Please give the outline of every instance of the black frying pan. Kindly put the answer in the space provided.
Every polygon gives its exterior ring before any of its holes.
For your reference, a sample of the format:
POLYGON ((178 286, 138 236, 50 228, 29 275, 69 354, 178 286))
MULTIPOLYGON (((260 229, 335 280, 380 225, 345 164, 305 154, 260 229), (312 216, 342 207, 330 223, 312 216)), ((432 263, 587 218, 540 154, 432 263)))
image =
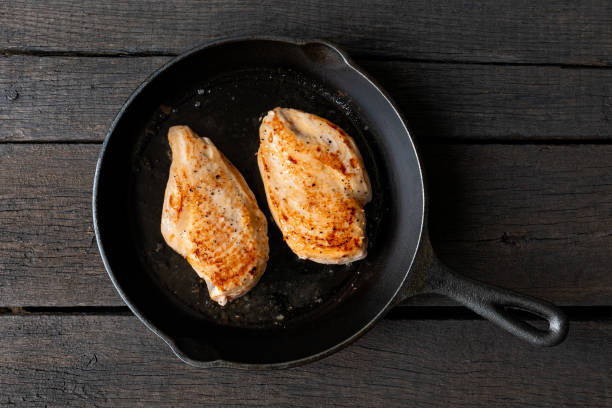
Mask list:
POLYGON ((449 296, 508 331, 534 344, 549 346, 560 343, 566 335, 569 322, 559 309, 548 303, 461 277, 437 261, 424 232, 425 214, 424 184, 418 156, 404 121, 388 97, 341 51, 324 41, 302 42, 280 39, 238 39, 207 44, 172 60, 146 80, 131 96, 112 123, 99 158, 93 190, 94 227, 102 259, 113 283, 126 303, 145 325, 166 341, 179 358, 195 366, 286 367, 314 360, 338 350, 363 334, 396 303, 416 293, 432 292, 449 296), (367 259, 348 265, 331 266, 300 260, 288 249, 269 213, 256 162, 259 120, 271 107, 291 107, 318 114, 340 125, 356 140, 371 178, 375 198, 366 207, 369 246, 367 259), (245 296, 222 308, 210 300, 206 287, 184 259, 166 245, 160 233, 160 215, 170 162, 167 129, 175 124, 185 124, 211 139, 243 174, 269 221, 270 261, 260 284, 245 296), (548 329, 540 330, 513 314, 512 309, 530 312, 548 321, 548 329), (417 254, 425 268, 411 268, 417 254))

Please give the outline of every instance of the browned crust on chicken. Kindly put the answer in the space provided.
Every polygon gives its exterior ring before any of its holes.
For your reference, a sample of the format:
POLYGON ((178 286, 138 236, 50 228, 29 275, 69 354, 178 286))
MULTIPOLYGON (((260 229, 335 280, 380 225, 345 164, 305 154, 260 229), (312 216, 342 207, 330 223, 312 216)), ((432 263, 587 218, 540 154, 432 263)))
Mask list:
POLYGON ((296 110, 276 108, 265 117, 260 128, 260 147, 258 153, 258 163, 263 180, 270 210, 288 245, 298 256, 322 263, 347 263, 366 257, 365 214, 363 207, 371 198, 371 191, 368 177, 358 150, 352 138, 336 125, 321 117, 296 110))
POLYGON ((173 158, 166 190, 162 215, 161 231, 167 243, 175 250, 186 258, 198 275, 206 281, 212 299, 223 305, 229 300, 242 296, 255 285, 264 272, 268 257, 267 223, 265 217, 258 207, 254 196, 239 172, 208 138, 199 138, 188 126, 175 126, 169 129, 168 137, 173 158))

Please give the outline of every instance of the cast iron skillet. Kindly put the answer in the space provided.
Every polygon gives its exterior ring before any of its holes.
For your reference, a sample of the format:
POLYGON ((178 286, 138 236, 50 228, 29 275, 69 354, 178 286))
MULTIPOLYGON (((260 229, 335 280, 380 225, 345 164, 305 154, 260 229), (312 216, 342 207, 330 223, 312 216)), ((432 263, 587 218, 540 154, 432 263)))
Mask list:
POLYGON ((321 358, 352 342, 367 330, 396 303, 416 293, 434 292, 449 296, 508 331, 535 345, 553 346, 565 339, 569 323, 561 311, 549 303, 461 277, 437 261, 424 232, 425 208, 424 184, 417 153, 404 121, 388 97, 339 49, 323 41, 303 42, 277 38, 228 40, 204 45, 172 60, 149 77, 129 98, 110 127, 98 161, 93 190, 94 227, 101 256, 110 277, 124 301, 146 326, 166 341, 180 359, 195 366, 288 367, 321 358), (271 218, 256 163, 259 120, 271 107, 291 107, 318 114, 342 126, 356 141, 372 181, 374 199, 366 207, 369 244, 367 259, 344 266, 331 266, 300 260, 289 250, 271 218), (174 124, 185 124, 211 139, 244 176, 269 220, 270 261, 261 282, 250 293, 222 308, 210 300, 205 286, 185 260, 166 245, 160 233, 160 215, 170 162, 167 129, 174 124), (519 318, 511 309, 527 311, 548 321, 548 328, 542 331, 519 318), (411 269, 419 248, 419 261, 427 267, 411 269))

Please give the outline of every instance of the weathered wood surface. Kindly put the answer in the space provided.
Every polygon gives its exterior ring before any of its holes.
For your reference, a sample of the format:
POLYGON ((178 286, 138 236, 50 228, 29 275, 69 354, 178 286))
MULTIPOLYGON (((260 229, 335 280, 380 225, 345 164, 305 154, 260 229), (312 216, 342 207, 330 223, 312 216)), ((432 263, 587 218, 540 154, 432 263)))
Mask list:
MULTIPOLYGON (((423 160, 429 178, 430 200, 430 224, 433 242, 442 260, 466 275, 526 292, 565 305, 589 305, 610 304, 612 251, 612 145, 425 145, 423 160)), ((122 305, 105 273, 95 244, 91 215, 91 189, 96 160, 101 145, 81 144, 35 144, 0 145, 0 306, 43 306, 122 305)))
POLYGON ((430 229, 432 242, 443 260, 464 274, 553 300, 571 298, 575 304, 609 304, 612 299, 612 275, 609 268, 612 263, 612 188, 612 145, 574 145, 564 146, 522 145, 494 145, 462 146, 432 145, 425 148, 424 163, 429 175, 430 199, 430 229))
POLYGON ((355 2, 348 0, 330 2, 322 0, 306 0, 289 4, 281 0, 261 1, 233 1, 217 0, 205 2, 178 0, 159 0, 143 2, 137 0, 104 2, 89 0, 77 2, 66 0, 47 0, 41 1, 13 0, 0 3, 0 49, 7 51, 77 51, 87 53, 178 53, 206 41, 229 36, 284 35, 300 38, 322 38, 337 42, 355 54, 420 59, 490 62, 612 65, 612 9, 606 0, 569 2, 561 0, 550 1, 545 4, 524 0, 500 3, 494 0, 472 3, 457 0, 435 3, 425 0, 395 2, 389 1, 355 2))
MULTIPOLYGON (((396 309, 356 344, 320 362, 286 371, 249 372, 226 369, 197 370, 180 362, 165 345, 124 309, 105 272, 95 246, 91 217, 91 188, 99 144, 117 110, 136 86, 170 57, 201 43, 222 37, 263 34, 326 39, 341 45, 393 95, 423 146, 423 161, 429 177, 431 237, 440 257, 459 272, 569 306, 610 305, 612 286, 612 152, 610 124, 612 113, 612 7, 608 1, 501 2, 488 0, 474 4, 458 0, 435 4, 425 0, 360 2, 307 0, 290 4, 280 1, 215 0, 204 3, 190 0, 117 1, 11 0, 0 3, 0 334, 0 406, 6 406, 279 406, 463 406, 612 407, 612 325, 608 308, 579 308, 580 321, 573 322, 567 342, 552 349, 534 348, 459 309, 405 307, 396 309), (458 320, 427 320, 422 317, 449 318, 458 320), (460 145, 430 144, 453 141, 460 145), (77 306, 110 306, 81 309, 77 306)), ((450 305, 449 301, 413 299, 412 305, 450 305)))
MULTIPOLYGON (((610 121, 612 115, 612 69, 566 68, 550 66, 507 66, 376 61, 360 59, 358 61, 396 100, 419 141, 450 140, 508 141, 513 140, 547 141, 554 140, 612 140, 610 121)), ((102 141, 110 123, 123 103, 135 88, 170 57, 111 58, 6 56, 0 59, 0 141, 102 141)))
POLYGON ((106 275, 95 242, 91 212, 91 193, 96 162, 100 145, 0 145, 0 301, 3 305, 55 305, 120 304, 120 299, 106 275))
POLYGON ((572 327, 567 341, 559 347, 545 349, 529 346, 483 321, 383 320, 353 345, 326 359, 306 366, 280 371, 246 371, 231 369, 197 369, 180 362, 163 342, 147 330, 135 317, 129 316, 0 316, 0 324, 3 340, 0 344, 0 404, 11 406, 190 406, 284 406, 307 407, 330 406, 353 407, 393 406, 428 407, 434 406, 499 407, 535 406, 540 407, 612 407, 612 353, 612 325, 608 322, 577 322, 572 327))
POLYGON ((124 102, 136 87, 169 58, 166 57, 132 58, 86 58, 24 57, 0 57, 0 130, 0 141, 82 141, 103 140, 109 125, 124 102))

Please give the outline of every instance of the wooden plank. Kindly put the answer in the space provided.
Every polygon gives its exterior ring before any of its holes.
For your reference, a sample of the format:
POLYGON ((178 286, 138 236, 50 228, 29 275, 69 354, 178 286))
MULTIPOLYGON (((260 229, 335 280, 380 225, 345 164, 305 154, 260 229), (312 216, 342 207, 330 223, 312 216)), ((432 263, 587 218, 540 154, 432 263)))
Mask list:
POLYGON ((522 140, 536 141, 555 140, 610 140, 612 136, 609 124, 612 112, 612 69, 569 69, 557 67, 473 65, 467 64, 446 64, 358 61, 376 78, 398 103, 417 139, 425 142, 437 139, 497 141, 522 140))
POLYGON ((467 275, 552 300, 570 298, 577 304, 609 304, 612 299, 612 282, 609 266, 612 260, 612 176, 610 172, 612 146, 604 145, 534 146, 523 145, 497 146, 482 145, 463 146, 431 145, 426 147, 423 161, 429 179, 431 240, 440 257, 450 266, 467 275))
POLYGON ((91 213, 91 193, 96 162, 100 145, 0 145, 0 301, 4 305, 98 305, 103 304, 118 305, 122 304, 104 270, 96 245, 91 213))
POLYGON ((110 123, 132 91, 152 72, 169 59, 161 57, 145 58, 74 58, 0 57, 0 89, 4 89, 4 95, 0 95, 0 141, 103 140, 110 123))
POLYGON ((612 373, 612 326, 609 322, 576 322, 572 327, 568 340, 558 347, 546 349, 529 346, 483 321, 382 320, 371 332, 351 346, 321 361, 293 369, 268 371, 249 371, 230 369, 197 369, 180 362, 163 342, 147 330, 136 318, 128 316, 1 316, 0 321, 1 344, 0 363, 0 404, 23 406, 165 406, 188 405, 209 406, 289 406, 302 407, 325 406, 401 406, 422 407, 439 406, 502 407, 530 406, 545 407, 612 407, 612 396, 609 384, 612 373))
MULTIPOLYGON (((565 305, 596 305, 611 304, 612 276, 609 272, 612 256, 612 145, 430 145, 425 147, 423 161, 429 177, 432 240, 441 258, 459 271, 473 277, 512 288, 565 305)), ((105 273, 95 245, 90 208, 91 187, 99 145, 83 144, 0 145, 0 306, 37 306, 122 305, 105 273)), ((435 299, 432 304, 449 304, 435 299)))
MULTIPOLYGON (((612 136, 608 120, 612 115, 612 69, 568 69, 556 67, 510 66, 369 61, 359 60, 366 70, 379 80, 398 103, 419 141, 429 141, 439 139, 496 141, 519 140, 609 140, 612 136)), ((166 57, 131 58, 40 57, 0 57, 0 99, 0 141, 101 141, 111 121, 131 92, 153 71, 170 58, 166 57)))
POLYGON ((550 1, 543 5, 526 0, 502 3, 492 0, 472 4, 457 0, 434 4, 426 0, 361 2, 357 6, 350 0, 331 2, 320 0, 307 0, 291 4, 281 1, 214 0, 206 3, 182 0, 157 0, 144 3, 135 0, 102 2, 87 0, 76 3, 68 0, 48 0, 40 1, 14 0, 0 4, 0 48, 7 50, 77 51, 91 53, 109 52, 114 53, 136 52, 179 53, 200 43, 222 37, 266 35, 282 35, 300 38, 324 38, 338 43, 354 53, 420 59, 608 65, 612 62, 612 39, 609 28, 612 23, 612 10, 606 0, 572 2, 565 0, 550 1))

